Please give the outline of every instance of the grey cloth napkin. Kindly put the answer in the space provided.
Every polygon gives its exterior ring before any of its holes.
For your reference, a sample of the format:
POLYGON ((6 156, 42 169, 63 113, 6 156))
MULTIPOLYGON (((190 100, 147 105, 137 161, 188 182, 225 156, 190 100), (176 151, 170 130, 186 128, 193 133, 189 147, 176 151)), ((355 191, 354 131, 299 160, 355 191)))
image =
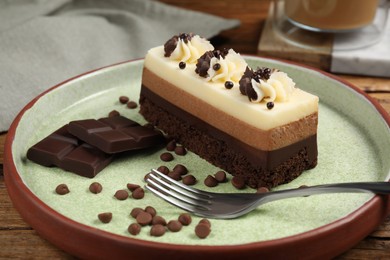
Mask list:
POLYGON ((162 44, 172 36, 181 32, 193 32, 207 38, 214 36, 223 30, 238 26, 240 21, 227 19, 192 11, 181 9, 157 2, 146 0, 30 0, 0 0, 0 132, 6 131, 19 111, 31 100, 45 90, 67 79, 90 70, 131 59, 144 57, 148 49, 162 44))

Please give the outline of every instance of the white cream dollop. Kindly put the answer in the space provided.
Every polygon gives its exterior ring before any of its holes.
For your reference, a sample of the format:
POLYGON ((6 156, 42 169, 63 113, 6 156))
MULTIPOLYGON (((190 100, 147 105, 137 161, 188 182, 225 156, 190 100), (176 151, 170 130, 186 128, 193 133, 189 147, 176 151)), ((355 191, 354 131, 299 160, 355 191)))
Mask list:
POLYGON ((228 54, 224 58, 222 57, 217 58, 213 57, 210 61, 210 67, 207 72, 208 74, 207 81, 217 82, 221 82, 223 83, 227 81, 231 81, 235 84, 237 84, 241 78, 247 66, 247 64, 240 54, 236 53, 233 49, 229 49, 228 54), (213 67, 218 63, 221 67, 216 71, 213 67))
POLYGON ((200 35, 195 35, 190 39, 192 40, 186 42, 182 39, 179 38, 175 49, 171 54, 169 58, 176 61, 181 61, 189 63, 195 63, 199 57, 205 53, 207 51, 214 50, 214 48, 208 40, 199 36, 200 35))
POLYGON ((251 83, 254 90, 257 94, 257 99, 252 99, 251 102, 259 102, 264 101, 268 102, 275 101, 284 102, 288 100, 292 93, 295 89, 295 84, 291 78, 285 73, 280 71, 275 71, 271 73, 269 80, 261 80, 258 82, 252 78, 251 83))

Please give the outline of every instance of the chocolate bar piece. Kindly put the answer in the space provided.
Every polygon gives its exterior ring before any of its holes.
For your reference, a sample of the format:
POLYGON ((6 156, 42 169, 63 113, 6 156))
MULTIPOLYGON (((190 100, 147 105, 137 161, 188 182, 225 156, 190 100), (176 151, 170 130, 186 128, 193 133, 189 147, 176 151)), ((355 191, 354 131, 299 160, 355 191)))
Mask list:
POLYGON ((98 148, 106 153, 110 154, 132 150, 146 148, 163 143, 164 139, 161 133, 151 128, 144 127, 133 121, 122 116, 114 116, 112 117, 102 118, 98 120, 92 119, 81 120, 73 121, 69 123, 68 131, 78 138, 89 144, 98 148))
POLYGON ((113 155, 107 154, 92 146, 82 142, 72 135, 67 131, 68 125, 65 125, 30 148, 27 153, 27 158, 41 165, 49 167, 52 166, 56 166, 65 170, 73 172, 82 176, 92 178, 109 164, 113 160, 113 155))

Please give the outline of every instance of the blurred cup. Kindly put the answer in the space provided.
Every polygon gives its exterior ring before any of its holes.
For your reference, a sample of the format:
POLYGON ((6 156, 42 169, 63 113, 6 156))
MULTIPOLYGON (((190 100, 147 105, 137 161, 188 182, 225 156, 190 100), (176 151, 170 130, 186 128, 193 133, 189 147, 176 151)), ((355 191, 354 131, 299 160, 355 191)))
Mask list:
POLYGON ((289 21, 299 27, 307 30, 327 32, 341 32, 359 29, 371 24, 373 22, 379 2, 379 0, 285 0, 284 7, 285 14, 289 21))

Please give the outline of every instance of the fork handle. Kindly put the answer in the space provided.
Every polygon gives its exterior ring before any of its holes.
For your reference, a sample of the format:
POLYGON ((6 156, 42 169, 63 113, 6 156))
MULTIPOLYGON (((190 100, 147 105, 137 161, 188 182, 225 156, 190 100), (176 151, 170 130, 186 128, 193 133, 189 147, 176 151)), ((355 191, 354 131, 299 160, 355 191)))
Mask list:
POLYGON ((360 193, 365 192, 377 194, 390 194, 390 182, 354 182, 352 183, 346 183, 326 184, 322 185, 310 186, 302 188, 292 189, 277 191, 263 194, 263 195, 259 202, 261 201, 261 204, 281 199, 295 197, 308 196, 317 194, 336 193, 360 193))

